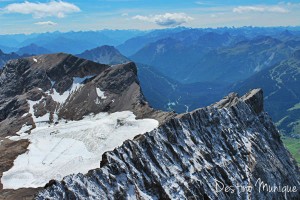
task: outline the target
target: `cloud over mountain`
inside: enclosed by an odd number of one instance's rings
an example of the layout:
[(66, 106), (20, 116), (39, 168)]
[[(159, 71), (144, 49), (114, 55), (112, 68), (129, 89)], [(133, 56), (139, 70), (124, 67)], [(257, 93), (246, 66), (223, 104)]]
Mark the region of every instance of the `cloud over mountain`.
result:
[(57, 23), (50, 21), (43, 21), (41, 22), (37, 22), (34, 24), (39, 25), (44, 25), (53, 26), (57, 25)]
[(193, 18), (184, 13), (164, 13), (166, 14), (157, 15), (153, 15), (147, 16), (137, 15), (132, 18), (135, 19), (148, 22), (155, 23), (158, 25), (163, 26), (176, 26), (181, 25), (190, 21), (194, 19)]

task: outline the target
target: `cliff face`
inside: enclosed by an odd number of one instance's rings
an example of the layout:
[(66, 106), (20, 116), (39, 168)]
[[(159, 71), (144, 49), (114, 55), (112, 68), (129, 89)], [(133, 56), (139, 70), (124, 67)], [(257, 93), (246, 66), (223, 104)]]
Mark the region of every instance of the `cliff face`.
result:
[[(53, 54), (51, 55), (45, 55), (34, 57), (24, 58), (10, 61), (5, 65), (0, 77), (0, 136), (6, 136), (15, 134), (22, 126), (24, 124), (32, 124), (34, 127), (34, 121), (33, 117), (39, 117), (45, 115), (46, 113), (50, 113), (51, 119), (49, 117), (47, 121), (52, 121), (54, 112), (60, 115), (59, 113), (62, 107), (62, 102), (57, 102), (54, 98), (55, 96), (59, 97), (72, 86), (74, 77), (84, 77), (99, 74), (109, 67), (88, 61), (66, 54)], [(34, 105), (36, 109), (30, 108), (29, 101), (33, 101), (37, 104), (42, 101), (43, 105)], [(33, 109), (32, 115), (35, 116), (26, 115), (31, 109)]]
[[(300, 199), (300, 177), (297, 165), (283, 145), (278, 132), (268, 115), (263, 110), (263, 96), (262, 91), (257, 89), (240, 98), (233, 93), (216, 104), (195, 111), (177, 116), (164, 123), (154, 130), (137, 137), (133, 140), (125, 141), (122, 146), (104, 154), (99, 168), (89, 171), (86, 175), (81, 174), (69, 175), (61, 181), (51, 180), (44, 190), (36, 194), (36, 199), (163, 199), (273, 199)], [(262, 184), (270, 186), (297, 188), (295, 192), (269, 191), (273, 188), (268, 188)], [(225, 190), (226, 185), (231, 189)]]
[(74, 120), (79, 120), (92, 113), (95, 114), (102, 112), (107, 112), (111, 113), (119, 111), (130, 110), (139, 118), (146, 117), (158, 118), (159, 121), (164, 119), (165, 113), (161, 113), (153, 110), (145, 100), (141, 92), (137, 75), (137, 70), (134, 63), (128, 63), (112, 67), (105, 65), (96, 63), (67, 54), (59, 53), (61, 54), (54, 54), (37, 56), (13, 60), (7, 63), (0, 76), (0, 136), (6, 136), (15, 134), (21, 128), (23, 124), (28, 124), (34, 127), (36, 121), (44, 117), (46, 122), (55, 122), (59, 119)]

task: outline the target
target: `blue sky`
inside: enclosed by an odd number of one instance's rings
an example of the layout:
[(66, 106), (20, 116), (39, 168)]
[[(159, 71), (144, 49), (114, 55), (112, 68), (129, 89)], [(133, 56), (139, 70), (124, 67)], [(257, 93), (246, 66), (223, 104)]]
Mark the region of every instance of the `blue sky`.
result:
[(70, 0), (66, 1), (54, 0), (29, 0), (25, 1), (19, 0), (0, 0), (0, 34), (21, 33), (27, 33), (53, 31), (69, 31), (111, 29), (151, 29), (180, 26), (197, 27), (250, 26), (296, 26), (300, 25), (300, 0), (281, 1), (271, 0), (260, 1), (256, 0), (251, 1), (247, 0), (240, 1), (236, 0), (216, 0), (210, 1), (194, 0), (84, 0)]

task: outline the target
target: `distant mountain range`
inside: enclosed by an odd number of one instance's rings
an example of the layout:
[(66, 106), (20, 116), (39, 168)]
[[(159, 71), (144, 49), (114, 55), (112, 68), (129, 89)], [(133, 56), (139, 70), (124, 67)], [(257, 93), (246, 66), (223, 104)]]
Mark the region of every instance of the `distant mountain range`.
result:
[(5, 45), (0, 45), (1, 52), (2, 51), (6, 53), (9, 53), (14, 52), (18, 49), (17, 48), (4, 46)]
[(136, 30), (102, 30), (100, 31), (92, 31), (70, 32), (55, 32), (49, 33), (31, 34), (27, 35), (23, 34), (9, 35), (0, 35), (0, 48), (7, 53), (32, 44), (35, 44), (46, 49), (51, 52), (63, 52), (75, 54), (78, 54), (88, 49), (95, 48), (102, 45), (118, 45), (133, 37), (147, 33), (148, 32)]
[(4, 66), (6, 62), (12, 59), (15, 59), (20, 57), (18, 54), (14, 53), (7, 54), (1, 51), (1, 48), (0, 50), (0, 69)]
[[(293, 53), (300, 49), (300, 32), (297, 28), (265, 28), (245, 27), (239, 28), (195, 29), (180, 27), (179, 28), (149, 31), (112, 31), (108, 30), (97, 32), (80, 32), (35, 34), (27, 36), (22, 35), (8, 36), (0, 36), (0, 44), (7, 45), (13, 42), (23, 46), (19, 49), (18, 54), (42, 54), (61, 51), (68, 52), (78, 52), (76, 56), (100, 63), (112, 65), (133, 61), (137, 63), (138, 74), (143, 92), (153, 107), (165, 110), (173, 110), (177, 112), (185, 112), (203, 106), (208, 105), (216, 101), (228, 92), (235, 91), (243, 93), (254, 87), (263, 87), (267, 97), (275, 91), (277, 82), (273, 80), (268, 84), (262, 84), (267, 81), (262, 78), (267, 76), (269, 70), (285, 62), (290, 63), (294, 59)], [(278, 124), (281, 129), (287, 133), (298, 133), (297, 125), (298, 115), (296, 111), (299, 96), (296, 87), (293, 91), (289, 87), (294, 84), (298, 84), (297, 80), (288, 82), (284, 79), (286, 91), (282, 89), (277, 91), (275, 96), (271, 96), (270, 100), (266, 99), (266, 109)], [(2, 52), (2, 65), (11, 58), (18, 58), (17, 54), (6, 54)], [(107, 43), (120, 44), (115, 48), (110, 45), (103, 46), (99, 45), (104, 39)], [(293, 93), (289, 100), (285, 99), (286, 93)], [(115, 38), (114, 41), (106, 38)], [(279, 70), (278, 74), (283, 73)]]
[(128, 57), (134, 54), (148, 44), (164, 38), (169, 37), (174, 34), (179, 33), (185, 30), (189, 30), (187, 28), (181, 27), (177, 27), (179, 28), (169, 29), (155, 30), (140, 36), (134, 37), (129, 39), (123, 43), (117, 46), (117, 49), (124, 55)]
[(294, 45), (300, 42), (300, 37), (298, 37), (298, 41), (290, 40), (283, 42), (277, 39), (267, 36), (262, 36), (249, 40), (246, 39), (241, 41), (241, 37), (234, 37), (227, 34), (207, 33), (200, 37), (192, 44), (177, 39), (169, 38), (163, 39), (148, 45), (129, 58), (135, 61), (147, 64), (151, 66), (155, 66), (157, 70), (166, 76), (183, 83), (206, 82), (225, 82), (232, 83), (249, 77), (259, 71), (289, 57), (293, 51), (300, 47), (299, 45)]
[(283, 133), (296, 135), (300, 133), (300, 50), (298, 50), (293, 53), (291, 57), (276, 64), (266, 69), (259, 72), (248, 79), (241, 82), (235, 84), (235, 86), (230, 90), (239, 92), (241, 94), (246, 91), (252, 88), (260, 87), (264, 90), (266, 109), (272, 117), (282, 131)]
[[(300, 71), (299, 60), (299, 50), (292, 52), (292, 50), (298, 46), (287, 48), (283, 42), (269, 37), (261, 37), (249, 41), (239, 42), (234, 47), (218, 50), (232, 56), (227, 58), (223, 56), (224, 60), (234, 61), (237, 54), (242, 58), (263, 60), (263, 57), (269, 57), (265, 54), (273, 49), (272, 58), (264, 62), (265, 66), (258, 70), (254, 69), (250, 70), (253, 75), (241, 82), (237, 82), (233, 84), (234, 86), (217, 81), (213, 82), (201, 82), (186, 84), (181, 83), (164, 75), (155, 68), (141, 63), (137, 63), (138, 69), (138, 74), (143, 92), (150, 103), (153, 107), (165, 110), (174, 110), (178, 112), (186, 112), (205, 105), (208, 105), (220, 98), (228, 92), (236, 91), (242, 94), (253, 88), (262, 87), (265, 93), (266, 109), (270, 114), (283, 132), (289, 135), (300, 134), (299, 123), (300, 118), (299, 114), (300, 92), (298, 85), (300, 85), (300, 79), (298, 71)], [(122, 55), (115, 48), (106, 46), (85, 52), (83, 58), (90, 59), (96, 62), (101, 61), (106, 64), (124, 63), (131, 60)], [(272, 76), (280, 76), (283, 74), (284, 79), (275, 78)], [(234, 48), (235, 55), (232, 53)], [(221, 64), (221, 55), (219, 62)], [(240, 62), (248, 62), (241, 60)]]
[(77, 55), (78, 57), (93, 61), (98, 63), (114, 65), (115, 64), (120, 64), (125, 63), (130, 61), (129, 59), (124, 56), (116, 49), (112, 46), (105, 45), (105, 46), (98, 47), (90, 50), (87, 50), (82, 53)]
[(52, 52), (43, 47), (41, 47), (37, 45), (32, 43), (32, 44), (29, 45), (24, 47), (21, 47), (16, 53), (21, 56), (24, 55), (34, 55), (49, 54)]
[(150, 44), (162, 39), (170, 38), (181, 41), (184, 39), (190, 45), (195, 42), (195, 37), (196, 39), (200, 36), (207, 33), (215, 33), (221, 35), (223, 34), (233, 36), (239, 38), (240, 40), (251, 39), (260, 36), (269, 36), (280, 40), (289, 39), (292, 37), (299, 35), (300, 29), (299, 27), (272, 27), (268, 28), (264, 27), (244, 27), (236, 28), (232, 27), (216, 28), (215, 29), (211, 28), (192, 28), (178, 27), (178, 28), (158, 30), (155, 30), (136, 37), (131, 38), (122, 44), (117, 46), (117, 49), (124, 55), (128, 57), (132, 56), (142, 49)]
[(20, 48), (18, 51), (10, 53), (4, 53), (0, 48), (0, 69), (10, 60), (19, 58), (23, 57), (27, 57), (33, 55), (49, 54), (50, 52), (50, 51), (42, 47), (38, 46), (34, 44), (30, 44), (30, 45)]
[[(158, 109), (180, 112), (187, 112), (200, 106), (208, 105), (212, 103), (226, 94), (224, 85), (222, 84), (205, 82), (205, 83), (184, 84), (167, 77), (159, 72), (153, 67), (141, 63), (137, 63), (138, 75), (143, 93), (152, 106)], [(99, 63), (112, 65), (130, 62), (130, 60), (121, 54), (118, 50), (111, 46), (104, 46), (89, 50), (88, 50), (76, 56)]]

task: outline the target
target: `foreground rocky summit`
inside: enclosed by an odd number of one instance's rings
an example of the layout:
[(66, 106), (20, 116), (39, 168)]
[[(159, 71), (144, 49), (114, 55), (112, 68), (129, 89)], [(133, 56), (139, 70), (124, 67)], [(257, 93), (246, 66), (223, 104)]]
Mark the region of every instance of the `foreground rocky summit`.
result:
[(99, 168), (89, 171), (86, 175), (81, 174), (69, 175), (61, 181), (51, 180), (45, 188), (36, 195), (36, 199), (168, 199), (292, 199), (300, 199), (300, 175), (297, 165), (283, 145), (278, 132), (268, 115), (263, 111), (263, 92), (257, 88), (240, 98), (235, 94), (231, 94), (216, 104), (184, 114), (175, 117), (160, 125), (157, 129), (139, 136), (132, 140), (125, 141), (122, 146), (104, 154)]

